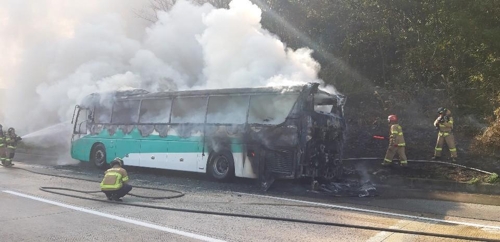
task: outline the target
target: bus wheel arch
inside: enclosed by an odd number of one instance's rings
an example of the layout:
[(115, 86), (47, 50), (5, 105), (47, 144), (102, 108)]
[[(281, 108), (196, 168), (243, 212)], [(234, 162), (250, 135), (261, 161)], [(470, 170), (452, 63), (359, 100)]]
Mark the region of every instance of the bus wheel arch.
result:
[(101, 169), (103, 169), (107, 168), (106, 155), (106, 150), (105, 145), (99, 142), (94, 144), (93, 143), (90, 154), (90, 162), (94, 164), (93, 165)]
[(207, 174), (212, 178), (216, 180), (223, 181), (227, 181), (233, 178), (235, 174), (234, 158), (232, 152), (228, 150), (225, 150), (217, 152), (215, 151), (210, 152), (207, 163)]

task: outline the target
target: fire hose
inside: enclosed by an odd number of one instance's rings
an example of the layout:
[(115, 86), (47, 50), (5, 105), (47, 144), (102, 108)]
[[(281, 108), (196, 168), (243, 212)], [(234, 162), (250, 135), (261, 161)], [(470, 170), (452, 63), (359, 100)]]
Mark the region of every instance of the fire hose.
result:
[[(408, 160), (408, 162), (423, 163), (429, 163), (440, 164), (457, 167), (465, 169), (467, 169), (483, 173), (488, 175), (492, 175), (493, 173), (475, 168), (462, 165), (454, 163), (441, 161), (423, 160)], [(341, 159), (344, 161), (350, 161), (369, 160), (381, 160), (381, 158), (369, 157), (361, 157), (359, 158), (351, 158)]]
[[(143, 204), (125, 203), (119, 202), (86, 197), (54, 191), (55, 190), (75, 192), (87, 194), (92, 193), (97, 193), (102, 191), (84, 191), (73, 189), (58, 187), (40, 187), (39, 190), (49, 193), (86, 200), (109, 203), (136, 207), (179, 212), (194, 213), (198, 214), (213, 215), (244, 218), (297, 223), (317, 225), (340, 227), (376, 231), (381, 231), (404, 234), (425, 236), (474, 241), (483, 241), (500, 242), (500, 239), (490, 239), (475, 237), (435, 233), (416, 231), (368, 226), (352, 224), (327, 222), (297, 219), (267, 216), (220, 212), (189, 209), (178, 208), (163, 206), (159, 206)], [(129, 195), (141, 198), (154, 199), (169, 199), (182, 197), (186, 194), (179, 191), (168, 189), (140, 186), (134, 186), (135, 188), (139, 188), (151, 190), (163, 191), (177, 193), (176, 195), (160, 197), (152, 197), (127, 194)], [(85, 181), (94, 182), (100, 182), (95, 180), (40, 172), (18, 167), (12, 167), (12, 168), (21, 170), (40, 175)]]
[[(166, 192), (175, 193), (175, 195), (155, 197), (149, 196), (145, 196), (137, 195), (132, 193), (126, 194), (135, 197), (147, 199), (172, 199), (181, 197), (185, 195), (183, 192), (169, 189), (158, 188), (143, 186), (133, 186), (137, 188), (149, 190), (154, 190)], [(18, 167), (10, 167), (12, 168), (21, 170), (29, 172), (35, 174), (56, 177), (70, 179), (84, 181), (92, 182), (96, 182), (100, 183), (100, 181), (91, 179), (81, 178), (62, 175), (52, 174), (40, 172)], [(97, 193), (101, 193), (101, 190), (91, 191), (85, 191), (73, 189), (56, 187), (40, 187), (39, 189), (45, 192), (54, 193), (48, 190), (62, 190), (75, 192), (87, 194)]]

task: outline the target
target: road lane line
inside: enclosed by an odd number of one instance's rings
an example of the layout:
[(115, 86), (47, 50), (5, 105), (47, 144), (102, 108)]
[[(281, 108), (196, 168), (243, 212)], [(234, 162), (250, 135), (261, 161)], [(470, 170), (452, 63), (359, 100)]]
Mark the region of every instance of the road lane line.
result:
[(262, 195), (245, 193), (235, 192), (236, 194), (252, 196), (273, 199), (300, 203), (313, 205), (332, 208), (347, 210), (353, 211), (370, 213), (389, 216), (399, 217), (403, 218), (423, 221), (461, 225), (480, 228), (487, 228), (496, 230), (500, 230), (500, 226), (495, 226), (464, 222), (432, 218), (409, 215), (375, 210), (352, 207), (337, 205), (323, 203), (313, 202), (301, 200), (292, 199), (277, 197)]
[[(386, 239), (390, 237), (395, 233), (391, 232), (382, 231), (382, 232), (377, 233), (376, 235), (368, 239), (366, 242), (382, 242), (386, 240)], [(394, 229), (402, 229), (409, 224), (413, 222), (412, 221), (404, 220), (399, 220), (398, 223), (392, 226), (391, 226), (387, 228)]]
[(170, 233), (192, 238), (197, 239), (202, 241), (213, 242), (224, 242), (224, 241), (196, 234), (178, 230), (166, 227), (144, 222), (136, 220), (118, 216), (100, 212), (84, 208), (66, 204), (41, 198), (12, 191), (8, 190), (4, 190), (3, 192), (13, 195), (30, 199), (54, 205), (78, 211), (95, 215), (119, 221), (137, 225)]

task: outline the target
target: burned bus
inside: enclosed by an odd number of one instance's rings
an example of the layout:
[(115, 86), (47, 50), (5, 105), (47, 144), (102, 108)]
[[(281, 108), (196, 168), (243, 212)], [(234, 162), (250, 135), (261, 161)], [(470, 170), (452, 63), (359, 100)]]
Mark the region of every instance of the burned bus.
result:
[(303, 177), (331, 180), (339, 177), (342, 172), (342, 150), (345, 127), (343, 116), (344, 97), (340, 94), (330, 93), (321, 89), (316, 82), (298, 86), (199, 90), (149, 93), (143, 90), (133, 90), (109, 93), (92, 94), (75, 107), (71, 154), (73, 158), (103, 168), (115, 157), (122, 157), (126, 166), (133, 166), (205, 173), (218, 180), (224, 180), (232, 177), (257, 178), (265, 182), (270, 179), (281, 178), (293, 179)]

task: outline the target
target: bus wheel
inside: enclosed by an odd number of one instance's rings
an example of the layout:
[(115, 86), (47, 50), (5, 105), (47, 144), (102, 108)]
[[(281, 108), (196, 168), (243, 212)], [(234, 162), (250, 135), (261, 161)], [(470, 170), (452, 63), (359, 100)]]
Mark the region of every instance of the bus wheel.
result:
[(106, 152), (105, 148), (103, 144), (96, 144), (92, 150), (91, 155), (91, 162), (97, 167), (101, 169), (105, 169), (107, 167), (106, 158)]
[(213, 152), (208, 163), (208, 172), (213, 179), (224, 181), (231, 179), (234, 175), (234, 162), (232, 154), (229, 152)]

